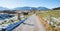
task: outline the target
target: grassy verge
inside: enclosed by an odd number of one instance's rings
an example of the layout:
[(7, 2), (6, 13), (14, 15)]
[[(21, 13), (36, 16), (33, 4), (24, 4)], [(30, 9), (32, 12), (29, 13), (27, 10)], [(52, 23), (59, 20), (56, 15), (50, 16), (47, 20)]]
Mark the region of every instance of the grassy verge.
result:
[[(35, 15), (42, 17), (42, 20), (43, 18), (48, 19), (50, 16), (57, 18), (59, 18), (60, 16), (60, 11), (55, 10), (52, 10), (48, 11), (46, 13), (46, 11), (42, 13), (39, 13), (39, 12)], [(55, 28), (56, 27), (47, 23), (49, 27), (48, 27), (49, 31), (54, 31)], [(57, 23), (53, 20), (54, 21), (50, 21), (53, 22), (55, 24)], [(59, 26), (60, 24), (60, 23), (58, 24)], [(44, 18), (47, 17), (48, 17), (48, 18)], [(45, 25), (47, 24), (43, 24)], [(45, 22), (45, 21), (44, 20), (44, 22)], [(47, 26), (46, 26), (46, 27), (47, 27)]]

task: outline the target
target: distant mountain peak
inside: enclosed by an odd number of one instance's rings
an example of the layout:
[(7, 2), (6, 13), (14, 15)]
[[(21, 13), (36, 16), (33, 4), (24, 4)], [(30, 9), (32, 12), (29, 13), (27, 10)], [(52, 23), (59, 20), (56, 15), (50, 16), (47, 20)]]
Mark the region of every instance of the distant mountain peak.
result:
[(38, 8), (34, 7), (18, 7), (13, 9), (18, 10), (50, 10), (48, 8), (44, 7), (36, 7)]
[(50, 10), (48, 8), (44, 7), (17, 7), (13, 9), (9, 9), (4, 7), (0, 7), (0, 10)]

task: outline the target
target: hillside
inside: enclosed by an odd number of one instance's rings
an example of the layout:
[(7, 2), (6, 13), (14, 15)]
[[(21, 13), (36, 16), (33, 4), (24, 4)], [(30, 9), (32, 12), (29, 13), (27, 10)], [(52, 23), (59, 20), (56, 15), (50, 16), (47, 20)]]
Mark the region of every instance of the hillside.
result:
[(53, 8), (53, 10), (60, 10), (60, 7), (56, 7), (58, 8)]

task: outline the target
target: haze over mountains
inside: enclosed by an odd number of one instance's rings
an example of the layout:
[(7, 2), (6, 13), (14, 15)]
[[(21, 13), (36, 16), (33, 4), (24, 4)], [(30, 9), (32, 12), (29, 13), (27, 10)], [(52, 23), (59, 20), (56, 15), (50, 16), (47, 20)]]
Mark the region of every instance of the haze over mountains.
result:
[(0, 7), (0, 10), (50, 10), (48, 8), (44, 7), (18, 7), (11, 9), (3, 7)]
[(0, 7), (0, 10), (8, 10), (8, 8), (2, 7)]

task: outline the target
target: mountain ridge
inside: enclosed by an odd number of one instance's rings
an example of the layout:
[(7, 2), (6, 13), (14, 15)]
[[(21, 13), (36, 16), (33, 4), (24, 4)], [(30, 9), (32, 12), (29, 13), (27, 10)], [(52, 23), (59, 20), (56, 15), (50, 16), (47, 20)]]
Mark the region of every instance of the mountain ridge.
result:
[(0, 7), (0, 10), (50, 10), (48, 8), (44, 7), (15, 7), (17, 8), (9, 9), (4, 7)]
[(58, 8), (53, 8), (53, 10), (60, 10), (60, 7), (56, 7)]
[(48, 8), (44, 7), (18, 7), (13, 9), (17, 10), (50, 10)]

